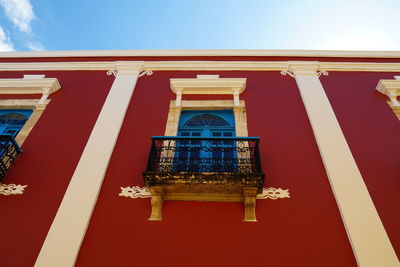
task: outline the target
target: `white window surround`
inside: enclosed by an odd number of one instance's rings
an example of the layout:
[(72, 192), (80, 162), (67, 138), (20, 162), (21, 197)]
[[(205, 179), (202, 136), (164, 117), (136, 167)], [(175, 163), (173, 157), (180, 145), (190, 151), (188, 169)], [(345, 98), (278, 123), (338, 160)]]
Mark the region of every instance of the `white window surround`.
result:
[(4, 99), (0, 100), (0, 109), (33, 109), (33, 112), (15, 139), (19, 145), (22, 145), (28, 135), (42, 114), (50, 100), (47, 99), (50, 94), (60, 89), (61, 86), (56, 78), (44, 78), (44, 75), (24, 75), (24, 78), (14, 79), (0, 79), (0, 94), (7, 94), (11, 95), (20, 94), (40, 94), (43, 96), (39, 99)]
[(181, 105), (177, 107), (175, 99), (170, 102), (170, 106), (168, 116), (167, 123), (164, 135), (167, 136), (175, 136), (177, 135), (180, 116), (182, 110), (215, 110), (232, 109), (234, 114), (236, 134), (236, 136), (241, 137), (248, 137), (247, 120), (246, 109), (244, 100), (240, 100), (239, 105), (234, 105), (234, 101), (230, 100), (190, 100), (192, 101), (185, 100), (181, 101)]
[(388, 101), (389, 106), (391, 107), (393, 111), (397, 116), (400, 120), (400, 103), (398, 99), (396, 98), (400, 96), (400, 76), (396, 76), (394, 77), (395, 79), (394, 80), (384, 79), (380, 80), (376, 88), (376, 90), (382, 93), (383, 94), (387, 95), (390, 100), (391, 101)]
[[(170, 102), (170, 106), (165, 134), (167, 136), (176, 136), (177, 134), (180, 115), (182, 110), (213, 110), (232, 109), (235, 117), (235, 122), (236, 136), (240, 136), (244, 137), (248, 136), (247, 125), (247, 120), (245, 102), (238, 97), (246, 89), (246, 78), (219, 78), (219, 75), (197, 75), (197, 78), (192, 78), (170, 79), (171, 90), (176, 94), (176, 100)], [(224, 94), (229, 95), (233, 95), (233, 100), (193, 100), (195, 101), (182, 100), (183, 94), (210, 95), (220, 95)]]
[[(205, 79), (200, 75), (194, 79), (190, 78), (174, 79), (170, 79), (171, 89), (176, 95), (176, 105), (179, 106), (181, 105), (182, 95), (187, 94), (192, 94), (201, 95), (205, 94), (210, 95), (219, 95), (224, 94), (233, 95), (234, 101), (234, 106), (239, 106), (239, 95), (245, 90), (246, 84), (246, 78), (220, 78), (216, 75), (215, 78)], [(209, 74), (208, 77), (212, 77)]]

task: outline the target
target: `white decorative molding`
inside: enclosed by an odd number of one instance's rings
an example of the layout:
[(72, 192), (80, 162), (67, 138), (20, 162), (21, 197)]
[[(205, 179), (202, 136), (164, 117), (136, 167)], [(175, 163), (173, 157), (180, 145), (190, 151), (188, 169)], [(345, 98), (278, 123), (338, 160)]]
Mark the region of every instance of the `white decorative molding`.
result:
[(18, 195), (23, 194), (24, 190), (27, 186), (27, 185), (6, 184), (4, 184), (0, 183), (0, 195)]
[(131, 187), (127, 186), (129, 187), (120, 187), (121, 189), (121, 193), (118, 195), (120, 196), (134, 198), (149, 198), (151, 197), (151, 193), (148, 191), (146, 187), (133, 186)]
[(215, 78), (211, 79), (195, 78), (176, 78), (174, 79), (170, 79), (171, 90), (176, 94), (180, 92), (183, 94), (234, 94), (235, 90), (241, 93), (245, 90), (246, 84), (246, 78)]
[(294, 75), (292, 71), (288, 70), (282, 70), (281, 73), (281, 75), (288, 75), (293, 78), (294, 78)]
[(225, 94), (229, 94), (233, 95), (234, 102), (234, 106), (240, 106), (240, 100), (239, 95), (245, 90), (246, 86), (246, 78), (221, 78), (217, 75), (212, 75), (212, 78), (209, 74), (205, 77), (201, 75), (197, 75), (197, 78), (186, 78), (170, 79), (170, 83), (171, 89), (176, 95), (176, 106), (181, 106), (182, 100), (182, 96), (185, 94), (205, 94), (210, 95)]
[(326, 71), (324, 70), (321, 70), (317, 71), (318, 78), (319, 77), (322, 75), (327, 76), (330, 74)]
[(33, 109), (33, 112), (21, 130), (16, 137), (17, 143), (21, 146), (28, 135), (40, 117), (49, 102), (48, 96), (52, 93), (59, 90), (61, 86), (56, 78), (45, 78), (45, 75), (24, 75), (23, 78), (15, 79), (0, 79), (0, 94), (42, 94), (41, 99), (6, 99), (0, 100), (0, 108), (5, 109)]
[(378, 82), (376, 89), (376, 90), (388, 96), (388, 97), (392, 103), (393, 106), (400, 107), (400, 103), (397, 99), (398, 96), (400, 96), (400, 80), (396, 79), (391, 80), (387, 79), (383, 79)]
[[(107, 70), (106, 74), (109, 75), (113, 75), (116, 77), (119, 75), (132, 75), (132, 72), (139, 72), (143, 70), (144, 61), (116, 61), (114, 62), (99, 62), (102, 63), (106, 63), (104, 64), (93, 64), (93, 62), (88, 62), (90, 66), (94, 65), (96, 69), (101, 66), (106, 67), (105, 70)], [(81, 63), (85, 63), (83, 62), (78, 62)], [(150, 75), (152, 74), (147, 74)]]
[(236, 136), (248, 137), (247, 125), (247, 121), (245, 101), (241, 99), (238, 104), (231, 100), (183, 100), (178, 104), (176, 100), (171, 100), (169, 110), (167, 122), (166, 127), (164, 134), (166, 136), (176, 136), (177, 134), (180, 115), (182, 110), (218, 110), (229, 109), (233, 110), (235, 121)]
[(117, 67), (116, 69), (116, 66), (112, 66), (112, 68), (108, 70), (107, 70), (106, 74), (110, 76), (110, 75), (114, 75), (112, 76), (116, 77), (118, 73)]
[(294, 57), (352, 57), (357, 58), (361, 57), (372, 58), (400, 58), (400, 51), (349, 51), (327, 50), (302, 50), (252, 49), (217, 49), (209, 49), (207, 50), (100, 50), (78, 51), (24, 51), (0, 52), (0, 58), (16, 58), (27, 57), (31, 58), (40, 57), (44, 58), (59, 57), (128, 57), (155, 56), (160, 57), (183, 56), (243, 56)]
[[(24, 78), (16, 79), (0, 79), (0, 94), (42, 94), (43, 96), (47, 96), (52, 93), (60, 89), (61, 86), (56, 78), (33, 78), (29, 76), (25, 76)], [(42, 102), (46, 100), (45, 98)]]
[(400, 94), (400, 76), (394, 76), (395, 80), (380, 80), (376, 88), (376, 90), (383, 94), (385, 94), (389, 99), (388, 103), (391, 108), (398, 118), (399, 120), (400, 118), (400, 103), (398, 99), (397, 99)]
[(263, 188), (263, 192), (262, 193), (257, 195), (257, 199), (272, 199), (274, 200), (280, 198), (290, 198), (290, 196), (289, 189), (284, 189), (278, 188), (271, 187), (267, 188)]
[[(142, 64), (143, 69), (155, 71), (179, 70), (186, 71), (192, 70), (194, 71), (198, 70), (217, 71), (230, 71), (234, 70), (253, 71), (279, 71), (286, 70), (289, 63), (295, 62), (281, 61), (145, 61), (122, 61), (128, 63), (134, 63), (138, 65)], [(117, 62), (106, 61), (90, 62), (84, 62), (5, 62), (0, 64), (0, 71), (32, 71), (79, 70), (96, 70), (111, 71), (108, 73), (112, 74)], [(354, 71), (377, 72), (400, 72), (400, 63), (347, 62), (317, 62), (320, 69), (327, 71)]]
[[(113, 65), (107, 70), (106, 74), (109, 75), (114, 75), (115, 77), (119, 74), (121, 70), (128, 71), (129, 71), (129, 67), (133, 68), (131, 69), (140, 71), (141, 70), (143, 66), (142, 62), (141, 61), (139, 65), (135, 64), (130, 65), (130, 66), (127, 64), (122, 68), (121, 67), (121, 62), (118, 63)], [(153, 74), (153, 71), (151, 70), (143, 70), (143, 71), (139, 73), (138, 77), (143, 77), (141, 76), (147, 75), (149, 76)], [(128, 61), (124, 63), (130, 63)], [(137, 62), (132, 62), (135, 63)]]
[(145, 75), (150, 76), (154, 73), (153, 72), (152, 70), (146, 70), (142, 71), (139, 75), (139, 77), (141, 77)]
[[(118, 195), (122, 197), (139, 198), (151, 198), (151, 194), (146, 187), (133, 186), (131, 187), (127, 186), (129, 187), (120, 187), (122, 192)], [(271, 187), (269, 188), (263, 188), (263, 192), (262, 193), (257, 195), (257, 199), (272, 199), (274, 200), (280, 198), (290, 198), (289, 191), (289, 189), (284, 189)]]
[(282, 75), (288, 75), (292, 77), (293, 78), (295, 78), (296, 74), (302, 73), (301, 74), (315, 75), (315, 74), (319, 77), (322, 75), (326, 76), (328, 75), (328, 71), (321, 69), (321, 64), (320, 62), (310, 61), (299, 61), (297, 62), (288, 62), (288, 66), (283, 70), (281, 72)]

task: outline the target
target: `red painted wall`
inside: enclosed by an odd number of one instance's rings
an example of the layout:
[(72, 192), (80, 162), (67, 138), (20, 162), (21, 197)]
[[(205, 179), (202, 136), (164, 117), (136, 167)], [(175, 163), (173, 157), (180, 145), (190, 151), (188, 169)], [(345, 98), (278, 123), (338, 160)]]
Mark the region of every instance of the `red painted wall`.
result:
[[(277, 72), (156, 72), (151, 76), (144, 76), (139, 80), (114, 151), (93, 216), (75, 266), (256, 266), (357, 266), (342, 223), (314, 138), (304, 107), (294, 80)], [(164, 205), (162, 222), (147, 222), (150, 212), (150, 199), (131, 199), (118, 196), (121, 186), (143, 185), (141, 173), (144, 171), (150, 146), (150, 136), (164, 134), (170, 99), (174, 99), (169, 83), (169, 78), (193, 78), (202, 73), (207, 74), (217, 73), (226, 78), (247, 78), (247, 88), (241, 98), (246, 101), (248, 118), (249, 136), (261, 136), (261, 153), (264, 170), (267, 176), (265, 187), (279, 187), (290, 190), (291, 199), (259, 200), (257, 204), (258, 223), (243, 223), (243, 206), (239, 203), (224, 203), (167, 201)]]
[[(87, 234), (77, 261), (77, 266), (254, 266), (357, 266), (327, 178), (304, 107), (294, 80), (277, 72), (199, 72), (156, 72), (151, 76), (145, 76), (139, 79), (111, 160)], [(241, 96), (247, 107), (249, 135), (261, 137), (261, 155), (266, 178), (265, 187), (279, 187), (290, 190), (291, 199), (261, 200), (257, 202), (258, 223), (243, 223), (243, 206), (239, 203), (186, 202), (168, 201), (164, 204), (163, 222), (146, 221), (150, 214), (150, 199), (119, 198), (120, 187), (143, 185), (141, 173), (145, 170), (151, 135), (164, 135), (169, 103), (175, 98), (170, 89), (169, 78), (194, 78), (197, 74), (216, 74), (228, 78), (247, 78), (247, 89)], [(59, 79), (62, 89), (50, 96), (51, 102), (23, 145), (24, 152), (15, 163), (3, 182), (29, 185), (22, 196), (0, 196), (2, 236), (0, 244), (2, 255), (1, 266), (33, 266), (39, 251), (114, 78), (103, 71), (51, 71), (25, 72), (0, 72), (0, 78), (21, 78), (23, 74), (42, 74)], [(392, 79), (395, 73), (369, 73), (331, 72), (329, 76), (320, 78), (390, 238), (398, 253), (400, 249), (399, 215), (396, 209), (400, 199), (398, 193), (400, 173), (399, 150), (400, 123), (386, 103), (387, 98), (374, 90), (380, 78)], [(296, 58), (258, 58), (248, 57), (240, 60), (293, 60)], [(0, 95), (0, 99), (19, 98), (39, 98), (40, 96), (24, 95), (8, 96)], [(239, 60), (239, 57), (204, 58), (196, 57), (197, 60)], [(398, 59), (354, 59), (353, 61), (398, 61)], [(214, 96), (184, 96), (184, 99), (212, 99)], [(337, 61), (350, 59), (306, 58), (303, 60)], [(44, 58), (32, 61), (52, 61), (57, 59)], [(32, 59), (6, 59), (12, 61), (23, 61)], [(144, 58), (124, 58), (131, 60), (144, 60)], [(217, 96), (218, 99), (231, 99), (225, 96)], [(105, 60), (103, 58), (80, 60)]]
[[(23, 195), (0, 196), (0, 208), (2, 213), (0, 223), (2, 231), (0, 245), (1, 257), (0, 266), (20, 267), (33, 266), (72, 175), (112, 83), (113, 78), (102, 71), (85, 71), (47, 72), (42, 71), (38, 72), (0, 72), (0, 78), (22, 78), (23, 74), (46, 74), (46, 77), (58, 79), (63, 88), (49, 96), (52, 100), (22, 146), (23, 152), (14, 164), (2, 182), (6, 184), (13, 183), (17, 184), (28, 185)], [(33, 98), (33, 95), (21, 95), (9, 96), (1, 95), (2, 99)]]
[(400, 186), (400, 124), (398, 119), (387, 103), (388, 97), (375, 90), (377, 84), (380, 79), (392, 79), (400, 73), (376, 73), (354, 72), (350, 73), (342, 72), (330, 72), (329, 76), (323, 77), (322, 82), (351, 150), (380, 216), (391, 241), (400, 258), (400, 216), (399, 212), (400, 196), (399, 192)]

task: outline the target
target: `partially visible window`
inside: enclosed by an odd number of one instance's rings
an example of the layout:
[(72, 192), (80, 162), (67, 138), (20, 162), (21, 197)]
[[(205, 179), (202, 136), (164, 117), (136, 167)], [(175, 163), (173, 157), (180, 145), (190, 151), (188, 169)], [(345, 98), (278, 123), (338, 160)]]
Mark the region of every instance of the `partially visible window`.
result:
[(18, 134), (31, 115), (33, 111), (29, 109), (2, 109), (4, 110), (0, 110), (0, 134), (7, 134), (11, 135), (15, 138)]

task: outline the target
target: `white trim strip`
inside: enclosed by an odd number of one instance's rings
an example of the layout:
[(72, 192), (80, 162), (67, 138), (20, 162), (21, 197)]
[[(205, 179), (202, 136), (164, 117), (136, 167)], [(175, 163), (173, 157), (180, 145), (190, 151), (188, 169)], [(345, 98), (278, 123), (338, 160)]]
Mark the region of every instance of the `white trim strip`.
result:
[(349, 57), (384, 58), (400, 58), (400, 51), (350, 51), (328, 50), (255, 50), (236, 50), (231, 50), (105, 50), (73, 51), (26, 51), (0, 52), (0, 58), (44, 57), (145, 57), (143, 56), (152, 57), (190, 56), (256, 56), (299, 57)]
[[(144, 64), (143, 68), (147, 70), (159, 71), (176, 70), (208, 70), (217, 71), (232, 70), (255, 71), (279, 71), (287, 69), (293, 62), (289, 61), (145, 61), (105, 61), (101, 62), (35, 62), (13, 63), (0, 63), (0, 71), (23, 71), (68, 70), (109, 70), (117, 64)], [(400, 72), (400, 63), (380, 63), (358, 62), (326, 62), (304, 61), (306, 63), (313, 63), (318, 64), (319, 68), (328, 71), (356, 71), (379, 72)], [(302, 61), (297, 61), (297, 63), (301, 63)]]

